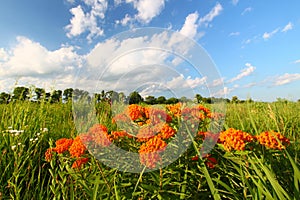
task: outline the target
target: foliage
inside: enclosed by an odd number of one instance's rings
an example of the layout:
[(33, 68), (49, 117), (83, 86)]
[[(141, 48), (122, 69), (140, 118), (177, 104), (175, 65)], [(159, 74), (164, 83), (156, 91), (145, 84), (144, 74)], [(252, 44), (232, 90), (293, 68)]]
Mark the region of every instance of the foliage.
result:
[[(62, 153), (52, 152), (52, 158), (49, 163), (44, 156), (48, 148), (57, 148), (55, 142), (61, 138), (77, 139), (79, 134), (74, 126), (72, 106), (72, 102), (63, 102), (51, 103), (42, 97), (39, 102), (23, 101), (12, 101), (7, 104), (0, 104), (0, 150), (1, 154), (0, 163), (0, 199), (214, 199), (300, 199), (299, 141), (300, 121), (299, 116), (300, 106), (298, 102), (283, 102), (265, 103), (255, 102), (240, 104), (227, 104), (226, 116), (224, 126), (224, 135), (229, 134), (229, 128), (234, 128), (230, 131), (246, 143), (244, 147), (237, 139), (220, 141), (209, 154), (202, 158), (199, 151), (204, 137), (211, 137), (210, 133), (206, 132), (205, 126), (201, 126), (202, 130), (195, 139), (191, 147), (174, 162), (168, 166), (155, 171), (136, 174), (118, 171), (101, 163), (86, 151), (80, 156), (89, 160), (78, 167), (71, 167), (77, 161), (78, 157), (72, 157), (76, 149), (66, 151)], [(96, 102), (96, 107), (99, 123), (107, 125), (107, 133), (114, 136), (113, 142), (123, 148), (133, 148), (127, 144), (139, 144), (135, 148), (141, 147), (144, 143), (135, 141), (128, 137), (122, 137), (122, 133), (116, 133), (117, 126), (111, 124), (112, 114), (110, 110), (110, 103), (106, 101)], [(178, 124), (174, 116), (178, 114), (175, 107), (168, 107), (168, 112), (173, 109), (171, 126)], [(280, 136), (272, 138), (273, 133), (280, 133), (284, 138), (288, 138), (290, 143), (283, 148), (278, 144), (287, 142)], [(142, 114), (133, 123), (146, 122), (148, 118)], [(233, 146), (228, 152), (224, 146), (225, 142)], [(273, 145), (281, 148), (272, 150)], [(245, 132), (252, 136), (252, 141)], [(139, 113), (132, 113), (132, 117)], [(204, 106), (210, 108), (210, 105)]]

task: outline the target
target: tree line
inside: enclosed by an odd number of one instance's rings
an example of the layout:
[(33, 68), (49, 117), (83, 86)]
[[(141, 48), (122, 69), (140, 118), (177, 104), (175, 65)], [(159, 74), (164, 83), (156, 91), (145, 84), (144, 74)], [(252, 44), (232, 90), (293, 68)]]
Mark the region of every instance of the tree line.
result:
[(97, 102), (104, 102), (102, 101), (110, 102), (114, 101), (127, 103), (132, 104), (143, 103), (151, 105), (158, 104), (174, 104), (180, 102), (192, 102), (209, 104), (218, 102), (222, 101), (228, 103), (238, 103), (253, 102), (253, 99), (244, 100), (240, 100), (237, 96), (233, 96), (230, 101), (230, 99), (226, 98), (204, 97), (199, 94), (195, 95), (194, 99), (190, 99), (186, 97), (177, 98), (173, 97), (167, 98), (163, 96), (156, 97), (151, 95), (144, 98), (136, 91), (132, 92), (127, 96), (122, 92), (110, 91), (106, 91), (102, 90), (100, 93), (96, 93), (92, 95), (87, 91), (79, 89), (68, 88), (64, 90), (54, 90), (50, 92), (46, 92), (44, 88), (36, 88), (32, 89), (23, 86), (19, 86), (14, 88), (13, 92), (11, 94), (4, 92), (0, 93), (0, 104), (6, 104), (15, 101), (29, 101), (38, 102), (43, 100), (52, 103), (56, 103), (60, 102), (65, 103), (71, 101), (76, 101), (85, 98), (88, 100), (94, 99)]

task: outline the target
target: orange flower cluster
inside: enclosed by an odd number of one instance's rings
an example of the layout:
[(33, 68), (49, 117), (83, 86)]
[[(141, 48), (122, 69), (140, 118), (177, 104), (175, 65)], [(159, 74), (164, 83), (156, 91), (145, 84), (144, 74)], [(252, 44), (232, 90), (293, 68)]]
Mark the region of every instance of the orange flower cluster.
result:
[(142, 144), (139, 150), (140, 160), (141, 163), (149, 168), (155, 168), (157, 163), (157, 162), (161, 161), (160, 153), (164, 151), (167, 145), (167, 143), (159, 136), (154, 136), (154, 137), (147, 141), (146, 143)]
[(160, 131), (160, 134), (163, 139), (168, 139), (172, 137), (176, 134), (176, 132), (172, 127), (167, 124), (164, 124)]
[(244, 150), (247, 142), (252, 142), (254, 139), (254, 137), (247, 133), (240, 130), (235, 130), (234, 128), (230, 128), (220, 133), (219, 141), (222, 143), (223, 143), (224, 149), (228, 151), (235, 150)]
[(198, 120), (202, 121), (206, 119), (211, 114), (210, 110), (202, 105), (198, 105), (191, 108), (189, 107), (184, 108), (182, 111), (183, 120), (191, 120), (193, 121)]
[(147, 141), (151, 138), (154, 137), (157, 132), (156, 131), (154, 127), (150, 125), (146, 125), (148, 126), (144, 126), (140, 128), (138, 134), (136, 135), (138, 139), (139, 142), (143, 142)]
[(86, 148), (81, 140), (80, 136), (77, 136), (74, 140), (72, 139), (62, 138), (57, 140), (55, 144), (57, 145), (53, 148), (48, 148), (45, 153), (45, 157), (46, 161), (50, 162), (53, 156), (53, 152), (55, 152), (59, 154), (61, 154), (67, 151), (70, 153), (71, 157), (75, 157), (78, 159), (73, 163), (72, 168), (79, 168), (80, 166), (88, 161), (88, 158), (82, 158), (81, 156), (85, 153), (86, 149)]
[(265, 131), (267, 132), (262, 132), (260, 135), (256, 136), (256, 138), (259, 142), (260, 144), (272, 149), (277, 149), (281, 150), (286, 148), (286, 146), (290, 144), (290, 143), (289, 139), (288, 139), (279, 133), (278, 132), (270, 131)]
[(72, 157), (80, 158), (85, 152), (86, 150), (86, 148), (81, 139), (80, 136), (77, 136), (74, 140), (72, 144), (69, 149), (69, 151)]
[(218, 141), (218, 139), (220, 135), (220, 133), (215, 133), (207, 131), (206, 132), (202, 131), (199, 131), (198, 134), (198, 136), (201, 136), (199, 137), (205, 140), (206, 139), (210, 139), (216, 141)]
[(60, 154), (68, 150), (71, 145), (72, 145), (73, 141), (73, 139), (61, 138), (62, 139), (58, 139), (55, 144), (56, 144), (56, 147), (52, 149), (53, 151), (58, 153)]
[(145, 109), (141, 106), (136, 104), (132, 104), (128, 106), (128, 110), (127, 111), (128, 115), (131, 119), (132, 120), (134, 121), (138, 119), (146, 117), (145, 116)]
[(79, 168), (83, 165), (88, 162), (89, 159), (87, 158), (79, 158), (81, 159), (77, 159), (72, 165), (72, 168)]
[(170, 114), (177, 118), (180, 117), (181, 117), (181, 113), (182, 105), (181, 103), (179, 103), (175, 104), (167, 105), (166, 107)]
[(147, 118), (149, 119), (151, 124), (154, 125), (161, 123), (161, 122), (170, 123), (172, 120), (171, 116), (167, 114), (168, 113), (163, 110), (155, 108), (149, 108), (148, 110), (148, 114)]
[(112, 140), (109, 134), (108, 133), (108, 128), (103, 125), (99, 124), (95, 124), (90, 128), (84, 137), (89, 137), (93, 143), (99, 145), (103, 147), (106, 147), (110, 145)]
[(133, 138), (133, 136), (129, 134), (125, 131), (112, 131), (110, 137), (112, 140), (116, 140), (120, 138), (126, 137), (131, 138)]

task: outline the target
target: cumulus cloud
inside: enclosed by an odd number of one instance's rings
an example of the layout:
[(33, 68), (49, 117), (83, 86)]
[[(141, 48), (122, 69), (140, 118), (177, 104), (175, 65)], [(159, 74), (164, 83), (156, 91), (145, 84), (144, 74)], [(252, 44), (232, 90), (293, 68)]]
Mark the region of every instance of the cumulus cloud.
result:
[[(101, 87), (107, 86), (118, 91), (128, 92), (133, 90), (140, 86), (148, 89), (143, 94), (153, 90), (152, 83), (157, 83), (166, 88), (178, 91), (199, 89), (207, 81), (212, 80), (217, 78), (209, 67), (209, 62), (204, 58), (200, 60), (205, 62), (205, 67), (199, 76), (195, 76), (197, 72), (192, 65), (185, 60), (191, 58), (191, 51), (194, 47), (191, 42), (184, 37), (178, 32), (173, 32), (163, 31), (158, 33), (145, 36), (133, 37), (121, 39), (112, 39), (98, 43), (94, 49), (86, 56), (86, 71), (89, 72), (82, 75), (86, 76), (89, 75), (89, 80), (101, 80)], [(201, 52), (198, 50), (196, 55), (201, 56)]]
[(147, 24), (155, 17), (159, 15), (163, 9), (165, 5), (165, 0), (126, 0), (126, 3), (133, 3), (134, 8), (138, 11), (138, 12), (135, 17), (138, 21), (142, 23)]
[(116, 24), (121, 24), (123, 26), (127, 26), (130, 22), (131, 21), (133, 20), (132, 16), (131, 18), (129, 14), (126, 14), (124, 18), (120, 20), (116, 20)]
[(219, 3), (217, 3), (211, 11), (206, 15), (205, 16), (200, 18), (199, 21), (200, 25), (201, 25), (205, 24), (203, 25), (208, 26), (209, 22), (210, 22), (216, 17), (219, 15), (220, 15), (220, 14), (223, 9), (222, 5)]
[(86, 12), (83, 9), (80, 5), (76, 7), (70, 9), (70, 11), (73, 16), (70, 20), (70, 24), (68, 24), (65, 28), (67, 31), (67, 36), (70, 38), (81, 35), (82, 34), (87, 32), (88, 33), (87, 38), (90, 43), (95, 37), (101, 36), (104, 34), (104, 30), (98, 26), (98, 20), (104, 19), (108, 4), (107, 0), (84, 0), (85, 5), (90, 8), (90, 11)]
[[(0, 81), (9, 79), (12, 85), (17, 78), (19, 84), (29, 85), (33, 84), (39, 87), (50, 87), (50, 85), (56, 89), (63, 89), (69, 87), (79, 88), (92, 92), (104, 90), (113, 90), (127, 94), (135, 90), (146, 92), (155, 89), (150, 85), (159, 84), (160, 91), (173, 91), (177, 92), (178, 96), (184, 96), (193, 97), (193, 90), (199, 90), (202, 85), (204, 87), (209, 80), (214, 80), (218, 78), (218, 73), (213, 71), (214, 68), (209, 68), (209, 62), (205, 56), (199, 53), (199, 49), (195, 49), (192, 40), (188, 40), (178, 32), (173, 32), (165, 30), (155, 33), (144, 35), (138, 30), (134, 30), (136, 36), (130, 35), (130, 37), (115, 37), (98, 43), (91, 51), (84, 55), (77, 55), (75, 47), (69, 46), (62, 46), (56, 50), (49, 50), (39, 43), (24, 37), (17, 37), (17, 45), (9, 49), (0, 49)], [(189, 59), (193, 59), (193, 52), (196, 52), (205, 67), (200, 74), (193, 65), (202, 63), (191, 63)], [(174, 60), (180, 58), (180, 63)]]
[(274, 85), (277, 86), (288, 84), (292, 82), (300, 80), (300, 74), (298, 73), (293, 74), (285, 73), (286, 74), (276, 77), (274, 81)]
[(214, 97), (225, 97), (229, 94), (235, 89), (233, 88), (223, 87), (225, 88), (223, 88), (216, 92), (211, 95)]
[(229, 80), (228, 83), (231, 83), (241, 79), (244, 77), (248, 76), (254, 72), (255, 68), (252, 64), (248, 63), (245, 64), (246, 68), (242, 69), (240, 73), (235, 77)]
[(269, 39), (275, 35), (279, 30), (279, 28), (278, 28), (274, 30), (273, 31), (268, 33), (269, 32), (265, 32), (262, 37), (264, 37), (262, 38), (266, 40)]
[(185, 21), (185, 22), (183, 26), (179, 32), (184, 35), (191, 38), (194, 38), (197, 33), (198, 23), (197, 25), (198, 14), (197, 12), (189, 14), (186, 18)]
[(293, 29), (293, 25), (290, 21), (281, 31), (282, 32), (286, 32)]
[(74, 47), (70, 46), (63, 46), (55, 51), (50, 51), (46, 48), (40, 44), (29, 39), (25, 37), (19, 36), (17, 39), (17, 45), (6, 51), (2, 49), (2, 53), (4, 51), (5, 59), (0, 60), (0, 71), (1, 77), (19, 77), (26, 76), (30, 77), (51, 75), (53, 73), (67, 73), (73, 70), (75, 66), (80, 68), (82, 60), (80, 56), (76, 54)]

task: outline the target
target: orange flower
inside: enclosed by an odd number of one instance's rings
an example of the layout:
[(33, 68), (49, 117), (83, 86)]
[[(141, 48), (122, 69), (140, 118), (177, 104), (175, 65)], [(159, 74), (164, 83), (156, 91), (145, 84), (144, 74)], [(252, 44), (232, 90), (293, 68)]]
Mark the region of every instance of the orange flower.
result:
[(133, 136), (129, 134), (125, 131), (112, 131), (110, 137), (113, 139), (111, 140), (116, 140), (120, 138), (125, 137), (132, 138)]
[(215, 141), (217, 142), (220, 135), (220, 133), (216, 133), (205, 131), (207, 132), (201, 131), (199, 131), (198, 134), (199, 137), (200, 135), (200, 138), (206, 139), (210, 139)]
[(144, 109), (142, 106), (134, 104), (132, 104), (128, 106), (128, 110), (127, 111), (128, 115), (131, 119), (132, 120), (134, 121), (140, 118), (143, 118), (145, 116)]
[(180, 103), (176, 103), (178, 104), (168, 105), (166, 107), (170, 114), (177, 118), (181, 116), (181, 112), (182, 104)]
[(61, 153), (62, 153), (68, 150), (71, 145), (72, 145), (73, 141), (73, 139), (62, 138), (56, 141), (56, 147), (52, 149), (54, 151), (60, 154)]
[(89, 159), (87, 158), (81, 158), (77, 159), (72, 165), (72, 168), (80, 168), (83, 164), (87, 163)]
[(125, 114), (124, 113), (120, 113), (120, 114), (115, 115), (112, 120), (113, 123), (123, 122), (127, 123), (130, 122), (131, 119)]
[(233, 128), (229, 128), (229, 129), (220, 133), (220, 137), (219, 139), (222, 144), (223, 142), (224, 149), (228, 151), (235, 150), (244, 150), (247, 142), (252, 142), (254, 138), (249, 134), (240, 130), (236, 130)]
[(155, 136), (149, 140), (145, 143), (141, 145), (139, 152), (140, 157), (140, 161), (141, 163), (149, 168), (154, 168), (159, 160), (160, 162), (161, 160), (160, 153), (166, 149), (167, 144), (166, 142), (162, 140), (160, 136)]
[(281, 150), (286, 148), (286, 146), (290, 144), (290, 143), (289, 139), (288, 139), (279, 133), (278, 132), (270, 131), (265, 131), (267, 132), (262, 132), (260, 135), (256, 136), (256, 138), (259, 142), (260, 144), (272, 149), (277, 149)]
[(50, 162), (53, 156), (53, 149), (52, 148), (48, 148), (45, 153), (45, 158), (47, 162)]
[(198, 106), (199, 111), (203, 111), (205, 115), (206, 114), (207, 115), (211, 113), (211, 111), (207, 108), (204, 106), (200, 104)]
[(165, 125), (161, 128), (160, 132), (163, 139), (168, 139), (172, 137), (176, 134), (176, 131), (171, 127), (167, 124), (163, 124)]
[(149, 125), (145, 126), (144, 126), (140, 128), (138, 134), (135, 136), (137, 137), (139, 142), (142, 142), (147, 141), (151, 138), (157, 133), (155, 132), (154, 131), (153, 126)]
[(82, 141), (81, 140), (80, 136), (77, 136), (74, 140), (70, 148), (69, 147), (69, 151), (72, 157), (76, 157), (78, 158), (82, 156), (85, 152), (86, 148)]
[(94, 125), (90, 128), (88, 132), (91, 133), (98, 133), (103, 131), (106, 132), (108, 131), (107, 127), (101, 124), (96, 124)]
[(149, 114), (148, 118), (150, 119), (150, 123), (153, 125), (155, 125), (162, 122), (169, 123), (173, 120), (172, 119), (171, 116), (167, 114), (164, 110), (162, 110), (155, 108), (150, 108), (148, 112), (149, 112)]
[(208, 168), (212, 169), (216, 166), (218, 162), (217, 162), (216, 158), (212, 157), (207, 157), (207, 159), (205, 163)]
[(107, 131), (109, 130), (103, 125), (99, 124), (95, 124), (94, 126), (89, 129), (88, 134), (89, 134), (93, 137), (93, 141), (97, 144), (103, 147), (106, 147), (110, 145), (111, 143), (111, 139)]

